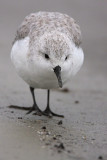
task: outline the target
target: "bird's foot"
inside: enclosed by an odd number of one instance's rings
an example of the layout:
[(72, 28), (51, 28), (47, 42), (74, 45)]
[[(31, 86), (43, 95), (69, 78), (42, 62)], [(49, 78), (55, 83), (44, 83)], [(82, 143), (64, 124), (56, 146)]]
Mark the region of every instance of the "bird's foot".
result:
[(39, 116), (43, 115), (41, 110), (37, 107), (34, 106), (30, 108), (30, 110), (25, 114), (29, 114), (34, 111), (36, 112), (32, 115), (38, 115)]
[(50, 118), (54, 116), (59, 117), (65, 118), (63, 117), (65, 116), (57, 114), (51, 111), (51, 110), (47, 108), (41, 113), (44, 115), (50, 117)]
[(11, 105), (12, 106), (8, 106), (9, 108), (23, 110), (27, 110), (29, 111), (25, 114), (29, 114), (34, 111), (36, 111), (32, 114), (35, 115), (42, 116), (42, 115), (50, 117), (50, 118), (54, 116), (58, 117), (62, 117), (62, 118), (65, 116), (57, 114), (53, 112), (49, 109), (47, 108), (43, 111), (41, 111), (36, 105), (36, 108), (33, 104), (33, 107), (23, 107)]
[(31, 108), (32, 107), (27, 107), (19, 106), (11, 105), (7, 107), (13, 109), (26, 110), (30, 110)]

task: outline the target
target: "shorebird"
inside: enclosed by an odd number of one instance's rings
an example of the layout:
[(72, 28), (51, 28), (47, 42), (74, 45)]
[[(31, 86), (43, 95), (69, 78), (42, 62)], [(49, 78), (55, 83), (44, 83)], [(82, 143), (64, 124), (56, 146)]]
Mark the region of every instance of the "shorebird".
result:
[[(65, 14), (60, 13), (56, 12), (38, 12), (36, 13), (32, 13), (26, 17), (22, 23), (19, 27), (16, 33), (11, 52), (11, 59), (16, 70), (20, 77), (29, 85), (30, 89), (33, 99), (33, 105), (28, 113), (35, 111), (37, 115), (55, 116), (64, 117), (51, 111), (49, 102), (50, 96), (50, 89), (55, 88), (62, 88), (65, 83), (73, 76), (78, 72), (82, 65), (84, 60), (84, 56), (83, 51), (81, 47), (81, 32), (79, 26), (74, 19)], [(37, 105), (34, 93), (35, 88), (47, 89), (47, 107), (43, 112)]]

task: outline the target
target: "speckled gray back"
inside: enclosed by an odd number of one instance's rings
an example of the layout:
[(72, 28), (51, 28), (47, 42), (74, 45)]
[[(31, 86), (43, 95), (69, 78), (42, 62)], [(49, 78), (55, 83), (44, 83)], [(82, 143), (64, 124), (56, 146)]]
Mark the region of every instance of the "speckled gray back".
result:
[(56, 12), (36, 12), (38, 13), (33, 13), (27, 16), (19, 27), (16, 33), (16, 35), (13, 43), (18, 40), (21, 39), (26, 38), (24, 37), (29, 36), (31, 39), (38, 38), (46, 32), (52, 32), (50, 31), (56, 30), (60, 32), (65, 33), (68, 37), (69, 39), (73, 40), (73, 41), (78, 47), (81, 43), (81, 33), (80, 28), (73, 18), (72, 18), (65, 14), (63, 14)]

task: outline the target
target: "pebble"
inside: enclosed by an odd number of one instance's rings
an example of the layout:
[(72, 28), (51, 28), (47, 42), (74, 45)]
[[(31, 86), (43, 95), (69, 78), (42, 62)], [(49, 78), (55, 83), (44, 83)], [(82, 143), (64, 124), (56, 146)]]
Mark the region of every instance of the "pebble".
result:
[(63, 92), (67, 93), (71, 91), (67, 88), (63, 88), (65, 89), (62, 89), (62, 93)]
[(78, 104), (80, 102), (77, 100), (76, 99), (75, 104)]
[(58, 123), (58, 125), (62, 125), (63, 123), (63, 121), (61, 119)]
[(65, 148), (63, 143), (58, 144), (60, 145), (55, 145), (56, 148), (64, 150)]
[(82, 136), (82, 139), (86, 140), (86, 136), (84, 136), (86, 135)]
[(103, 157), (101, 156), (99, 156), (98, 159), (103, 160)]
[(46, 130), (46, 126), (43, 126), (42, 129)]
[(18, 117), (18, 119), (22, 119), (22, 117)]

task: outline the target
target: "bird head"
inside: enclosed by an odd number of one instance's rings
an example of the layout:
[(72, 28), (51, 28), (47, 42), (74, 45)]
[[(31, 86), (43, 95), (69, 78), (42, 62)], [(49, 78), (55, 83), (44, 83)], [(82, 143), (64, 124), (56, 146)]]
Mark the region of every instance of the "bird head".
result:
[(44, 69), (44, 73), (45, 75), (48, 71), (54, 74), (55, 74), (56, 77), (58, 81), (59, 87), (63, 88), (62, 87), (64, 82), (66, 82), (69, 78), (73, 69), (74, 62), (76, 58), (74, 55), (75, 55), (75, 44), (68, 38), (66, 34), (60, 32), (55, 30), (56, 31), (47, 32), (49, 33), (46, 32), (41, 36), (39, 38), (36, 42), (34, 42), (35, 47), (33, 47), (32, 56), (36, 57), (31, 60), (35, 62), (33, 63), (38, 63), (40, 67), (41, 67)]

